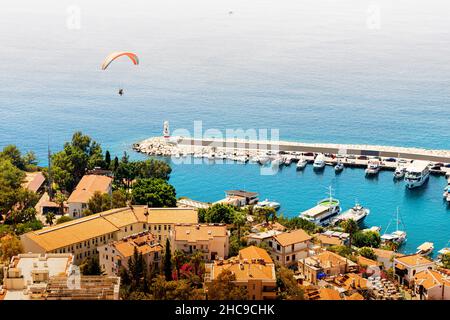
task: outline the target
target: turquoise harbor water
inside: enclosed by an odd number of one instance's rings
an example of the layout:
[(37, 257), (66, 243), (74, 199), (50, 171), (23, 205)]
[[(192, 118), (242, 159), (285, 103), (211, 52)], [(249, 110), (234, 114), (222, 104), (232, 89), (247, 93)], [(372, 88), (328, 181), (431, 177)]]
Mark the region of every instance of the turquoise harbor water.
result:
[[(131, 144), (151, 136), (161, 135), (162, 120), (169, 120), (172, 128), (193, 129), (193, 121), (202, 120), (204, 129), (271, 128), (279, 129), (281, 139), (294, 141), (375, 144), (450, 149), (450, 63), (450, 24), (447, 1), (377, 1), (380, 11), (380, 29), (372, 29), (367, 26), (368, 10), (373, 1), (286, 0), (275, 5), (273, 1), (149, 1), (105, 2), (77, 1), (81, 14), (80, 29), (67, 29), (67, 9), (72, 1), (42, 1), (20, 0), (2, 7), (0, 14), (0, 36), (3, 44), (0, 53), (0, 147), (13, 142), (23, 149), (37, 151), (41, 165), (46, 165), (47, 137), (53, 151), (58, 151), (76, 129), (93, 137), (114, 155), (121, 155), (126, 149), (135, 159), (144, 157), (131, 151)], [(362, 169), (347, 169), (338, 177), (328, 166), (322, 175), (314, 173), (310, 167), (298, 173), (293, 165), (272, 176), (261, 176), (257, 165), (174, 165), (171, 180), (179, 195), (205, 201), (215, 201), (222, 198), (226, 189), (237, 188), (258, 191), (262, 197), (280, 201), (284, 215), (294, 216), (326, 196), (326, 187), (331, 184), (344, 209), (351, 207), (357, 199), (372, 211), (365, 224), (386, 227), (398, 205), (408, 234), (405, 250), (411, 252), (424, 241), (433, 241), (437, 251), (450, 240), (450, 210), (442, 200), (444, 177), (432, 177), (427, 185), (418, 190), (406, 191), (403, 182), (392, 182), (392, 172), (382, 172), (377, 179), (367, 180)], [(142, 63), (136, 68), (125, 60), (118, 61), (105, 72), (100, 71), (101, 60), (110, 52), (123, 49), (136, 51)], [(122, 86), (126, 94), (120, 98), (116, 91)]]

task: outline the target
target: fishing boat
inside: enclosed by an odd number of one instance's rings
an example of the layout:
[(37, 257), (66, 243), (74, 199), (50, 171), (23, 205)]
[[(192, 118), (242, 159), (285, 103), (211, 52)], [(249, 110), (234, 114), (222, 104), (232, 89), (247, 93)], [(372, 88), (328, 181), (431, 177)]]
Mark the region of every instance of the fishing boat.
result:
[(369, 215), (370, 211), (368, 208), (365, 208), (361, 205), (357, 203), (356, 202), (355, 206), (339, 215), (333, 219), (332, 218), (331, 224), (336, 225), (340, 223), (341, 221), (345, 221), (351, 219), (358, 223), (361, 223), (364, 219), (365, 217)]
[(341, 212), (340, 201), (332, 197), (332, 191), (330, 186), (329, 191), (329, 197), (322, 200), (318, 202), (316, 206), (301, 213), (299, 217), (307, 220), (316, 224), (320, 226), (325, 226), (329, 224), (331, 219), (337, 215)]
[(322, 154), (318, 154), (315, 159), (313, 164), (313, 168), (317, 170), (322, 170), (325, 166), (325, 156)]
[[(399, 230), (399, 222), (400, 224), (399, 215), (399, 211), (397, 207), (396, 227), (397, 225), (396, 231), (395, 231), (391, 233), (386, 233), (381, 236), (381, 239), (383, 243), (393, 242), (394, 243), (398, 245), (401, 245), (406, 239), (407, 233), (404, 231)], [(390, 222), (388, 226), (386, 229), (387, 231), (389, 228)]]
[(371, 159), (373, 160), (369, 160), (368, 165), (365, 171), (366, 176), (377, 175), (380, 170), (380, 161), (377, 159)]
[(297, 170), (303, 170), (306, 166), (308, 162), (307, 161), (307, 160), (302, 157), (298, 160), (296, 167)]
[(416, 254), (419, 254), (425, 256), (431, 254), (434, 249), (434, 244), (431, 242), (426, 242), (417, 247), (417, 251)]
[(343, 163), (339, 161), (335, 166), (334, 168), (335, 172), (335, 173), (339, 173), (343, 171), (344, 167), (344, 164)]
[(430, 171), (429, 166), (429, 162), (425, 161), (414, 160), (412, 164), (407, 167), (405, 174), (405, 180), (407, 188), (411, 189), (422, 186), (426, 182), (429, 177)]
[(280, 203), (273, 201), (269, 201), (268, 199), (264, 199), (266, 200), (257, 203), (254, 207), (255, 208), (268, 208), (266, 207), (272, 208), (276, 210), (278, 210), (280, 207), (281, 206)]

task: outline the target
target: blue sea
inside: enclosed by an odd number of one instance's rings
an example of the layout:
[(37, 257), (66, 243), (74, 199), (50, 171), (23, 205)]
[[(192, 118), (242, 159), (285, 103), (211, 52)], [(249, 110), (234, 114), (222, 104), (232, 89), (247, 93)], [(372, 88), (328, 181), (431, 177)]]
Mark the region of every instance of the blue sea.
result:
[[(131, 151), (131, 144), (151, 136), (161, 135), (163, 120), (170, 121), (171, 128), (193, 130), (193, 121), (202, 121), (203, 129), (278, 129), (282, 140), (336, 143), (373, 144), (444, 149), (450, 149), (450, 24), (447, 1), (381, 1), (347, 0), (269, 1), (265, 0), (229, 1), (95, 1), (42, 1), (21, 0), (3, 5), (0, 14), (0, 37), (2, 41), (0, 72), (0, 147), (12, 143), (24, 150), (35, 150), (41, 165), (46, 165), (47, 140), (53, 152), (58, 151), (77, 129), (97, 140), (114, 155), (121, 156), (125, 150), (138, 160), (144, 157)], [(386, 228), (398, 207), (408, 235), (404, 251), (411, 252), (424, 241), (433, 241), (437, 250), (447, 245), (450, 238), (450, 208), (443, 202), (442, 192), (446, 182), (443, 177), (432, 177), (427, 185), (417, 190), (406, 190), (403, 182), (393, 182), (391, 172), (382, 172), (377, 179), (366, 179), (362, 169), (347, 169), (338, 177), (328, 166), (322, 174), (315, 174), (309, 166), (304, 172), (296, 172), (294, 166), (285, 168), (275, 176), (262, 176), (257, 165), (174, 165), (170, 181), (176, 187), (178, 195), (204, 201), (215, 201), (224, 197), (224, 190), (236, 188), (260, 192), (260, 197), (276, 200), (282, 204), (281, 213), (293, 217), (326, 196), (326, 187), (332, 185), (344, 208), (348, 209), (357, 200), (372, 210), (365, 225)], [(105, 71), (99, 70), (103, 60), (111, 51), (128, 50), (138, 53), (140, 65), (134, 66), (124, 58), (115, 62)], [(121, 97), (116, 92), (122, 87), (126, 93)]]

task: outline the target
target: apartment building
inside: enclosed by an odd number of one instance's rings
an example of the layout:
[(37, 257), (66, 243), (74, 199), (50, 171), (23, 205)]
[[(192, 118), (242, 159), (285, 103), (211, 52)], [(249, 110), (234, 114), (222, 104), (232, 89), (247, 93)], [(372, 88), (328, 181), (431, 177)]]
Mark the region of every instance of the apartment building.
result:
[(308, 235), (305, 231), (301, 229), (296, 230), (275, 235), (272, 239), (267, 241), (268, 244), (271, 249), (271, 255), (275, 262), (280, 264), (284, 266), (289, 266), (297, 263), (298, 260), (308, 257), (309, 253), (309, 248), (311, 244), (312, 237)]
[(154, 235), (147, 231), (126, 237), (121, 240), (112, 242), (98, 247), (99, 257), (99, 263), (105, 274), (113, 276), (118, 275), (121, 267), (128, 269), (128, 263), (130, 259), (134, 254), (135, 250), (142, 255), (149, 272), (154, 268), (157, 268), (161, 266), (161, 257), (163, 248), (155, 238)]
[(212, 263), (206, 265), (205, 285), (208, 291), (208, 285), (212, 282), (225, 270), (231, 271), (236, 276), (235, 285), (246, 287), (248, 294), (248, 300), (269, 300), (276, 299), (277, 293), (275, 266), (268, 253), (263, 249), (253, 246), (239, 250), (239, 255), (226, 260), (217, 260)]
[(229, 248), (229, 238), (230, 234), (225, 224), (192, 224), (190, 225), (175, 225), (170, 234), (172, 250), (179, 250), (187, 254), (191, 254), (197, 251), (202, 252), (205, 260), (208, 261), (214, 260), (220, 258), (224, 259), (228, 258)]
[(149, 230), (154, 234), (161, 245), (165, 246), (167, 238), (170, 238), (170, 234), (176, 224), (198, 224), (198, 214), (196, 209), (188, 208), (148, 208), (148, 214), (147, 221)]
[[(94, 256), (98, 254), (97, 248), (106, 244), (112, 241), (117, 241), (131, 235), (144, 232), (154, 228), (158, 229), (158, 226), (170, 226), (174, 225), (174, 221), (185, 223), (197, 222), (197, 212), (191, 209), (173, 208), (162, 209), (154, 208), (147, 208), (147, 206), (131, 206), (122, 208), (110, 210), (57, 225), (34, 231), (25, 234), (21, 236), (21, 241), (25, 252), (40, 253), (72, 253), (74, 256), (74, 263), (79, 264), (85, 259)], [(160, 241), (158, 237), (156, 232), (156, 238)]]

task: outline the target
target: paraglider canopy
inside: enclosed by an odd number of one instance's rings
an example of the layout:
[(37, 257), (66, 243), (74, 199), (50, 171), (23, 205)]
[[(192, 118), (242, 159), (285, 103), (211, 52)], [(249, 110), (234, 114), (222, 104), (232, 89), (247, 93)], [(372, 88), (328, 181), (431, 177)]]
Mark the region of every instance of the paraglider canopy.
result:
[(134, 65), (138, 65), (139, 64), (139, 60), (136, 54), (135, 54), (131, 52), (113, 52), (104, 59), (101, 69), (104, 70), (111, 64), (111, 62), (118, 58), (122, 56), (127, 56), (132, 61)]

